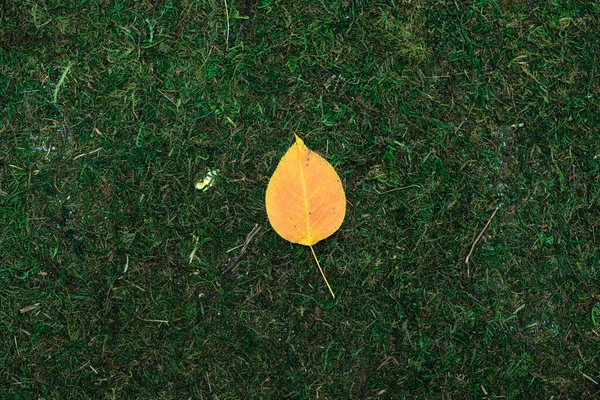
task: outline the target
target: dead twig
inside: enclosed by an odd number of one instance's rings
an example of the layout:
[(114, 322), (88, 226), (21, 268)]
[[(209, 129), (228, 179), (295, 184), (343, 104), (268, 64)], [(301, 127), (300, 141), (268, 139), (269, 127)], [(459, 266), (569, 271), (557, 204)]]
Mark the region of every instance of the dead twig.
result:
[(103, 148), (100, 148), (96, 149), (87, 153), (83, 153), (73, 158), (73, 161), (77, 160), (77, 159), (82, 157), (85, 156), (93, 154), (98, 152), (104, 150)]
[(480, 305), (482, 305), (482, 302), (477, 297), (470, 293), (466, 291), (463, 285), (459, 279), (458, 282), (460, 288), (462, 292), (474, 301)]
[(255, 224), (254, 228), (249, 232), (241, 249), (238, 255), (228, 266), (221, 274), (225, 274), (234, 268), (237, 264), (241, 258), (245, 251), (247, 247), (250, 243), (254, 237), (260, 230), (261, 229), (259, 225)]
[(481, 238), (483, 234), (489, 226), (492, 220), (496, 214), (499, 208), (500, 207), (496, 207), (496, 208), (489, 219), (488, 220), (484, 227), (479, 234), (476, 239), (473, 243), (467, 256), (465, 262), (467, 265), (469, 262), (469, 260), (473, 252), (476, 245)]

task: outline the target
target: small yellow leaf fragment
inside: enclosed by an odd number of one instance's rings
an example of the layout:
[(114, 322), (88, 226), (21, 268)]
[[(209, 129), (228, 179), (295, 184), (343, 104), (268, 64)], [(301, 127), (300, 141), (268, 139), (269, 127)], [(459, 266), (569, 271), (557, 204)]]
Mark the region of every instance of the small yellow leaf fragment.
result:
[(196, 189), (206, 191), (215, 184), (215, 180), (218, 176), (219, 170), (209, 170), (206, 175), (203, 179), (196, 182), (195, 187)]

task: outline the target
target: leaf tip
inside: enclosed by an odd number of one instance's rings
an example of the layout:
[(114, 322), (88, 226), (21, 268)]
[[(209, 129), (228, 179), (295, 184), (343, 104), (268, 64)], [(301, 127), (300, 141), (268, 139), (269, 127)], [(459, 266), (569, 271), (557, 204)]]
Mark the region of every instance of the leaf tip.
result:
[(295, 133), (296, 143), (296, 144), (300, 146), (304, 144), (303, 140), (296, 134)]

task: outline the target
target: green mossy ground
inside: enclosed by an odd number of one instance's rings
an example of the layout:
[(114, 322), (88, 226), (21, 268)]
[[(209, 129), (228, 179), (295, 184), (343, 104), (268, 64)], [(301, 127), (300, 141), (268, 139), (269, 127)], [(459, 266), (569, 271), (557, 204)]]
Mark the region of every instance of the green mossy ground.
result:
[[(600, 7), (596, 1), (432, 0), (398, 1), (215, 1), (0, 0), (0, 398), (5, 399), (435, 399), (593, 399), (600, 394)], [(314, 247), (338, 297), (332, 301), (307, 248), (285, 242), (269, 226), (264, 208), (265, 187), (278, 161), (293, 141), (294, 132), (335, 166), (347, 190), (347, 217), (339, 232)], [(247, 235), (257, 223), (261, 228), (231, 272), (221, 273), (236, 257)], [(220, 170), (216, 184), (204, 193), (193, 186), (211, 170)], [(497, 208), (496, 214), (464, 263), (475, 240)]]

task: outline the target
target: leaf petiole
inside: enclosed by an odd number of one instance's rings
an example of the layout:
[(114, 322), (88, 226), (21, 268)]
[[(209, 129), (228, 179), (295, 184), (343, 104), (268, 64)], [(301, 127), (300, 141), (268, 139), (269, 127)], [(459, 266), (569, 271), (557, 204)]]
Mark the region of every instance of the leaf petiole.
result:
[(320, 272), (332, 296), (335, 300), (335, 295), (321, 267), (313, 248), (312, 245), (309, 245), (310, 248), (314, 258), (316, 262)]

